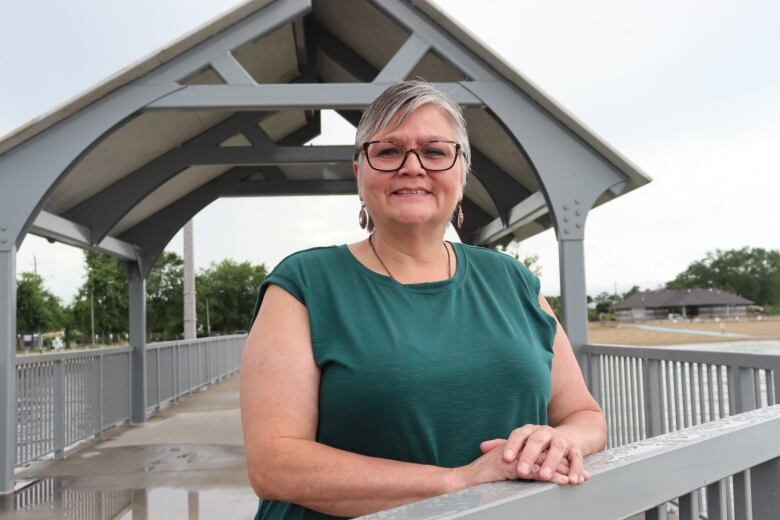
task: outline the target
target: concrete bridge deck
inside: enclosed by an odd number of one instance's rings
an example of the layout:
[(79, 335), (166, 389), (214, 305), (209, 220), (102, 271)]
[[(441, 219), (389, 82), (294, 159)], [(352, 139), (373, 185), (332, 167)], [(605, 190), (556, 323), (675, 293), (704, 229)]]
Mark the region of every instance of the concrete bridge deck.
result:
[(53, 518), (142, 520), (175, 519), (252, 518), (256, 512), (258, 500), (248, 483), (245, 467), (238, 394), (240, 376), (236, 374), (228, 379), (200, 390), (155, 415), (145, 425), (115, 428), (104, 434), (103, 440), (86, 442), (69, 453), (65, 459), (42, 462), (17, 473), (18, 481), (32, 481), (28, 486), (7, 498), (0, 517), (12, 520), (49, 519)]

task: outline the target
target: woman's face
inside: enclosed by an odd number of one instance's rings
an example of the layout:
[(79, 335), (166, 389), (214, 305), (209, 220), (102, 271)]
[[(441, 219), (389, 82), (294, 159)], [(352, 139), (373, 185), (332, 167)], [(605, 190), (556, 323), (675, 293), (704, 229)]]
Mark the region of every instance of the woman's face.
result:
[[(378, 172), (371, 167), (364, 156), (359, 167), (356, 162), (352, 166), (357, 177), (362, 198), (376, 227), (399, 224), (445, 226), (462, 196), (461, 172), (462, 164), (459, 157), (451, 169), (439, 172), (427, 172), (421, 165), (416, 155), (410, 152), (401, 168), (392, 172)], [(394, 141), (408, 148), (416, 148), (427, 142), (437, 140), (455, 141), (455, 133), (451, 123), (437, 106), (429, 104), (421, 107), (414, 112), (397, 128), (371, 136), (370, 140)]]

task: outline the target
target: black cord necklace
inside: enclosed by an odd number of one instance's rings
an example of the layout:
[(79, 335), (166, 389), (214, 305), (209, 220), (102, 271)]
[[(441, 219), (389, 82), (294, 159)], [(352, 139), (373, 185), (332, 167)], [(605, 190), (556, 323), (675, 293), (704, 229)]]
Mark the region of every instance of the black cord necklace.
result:
[[(386, 265), (381, 258), (376, 249), (373, 243), (373, 232), (368, 238), (369, 244), (374, 254), (381, 265), (387, 273), (391, 279), (399, 283), (398, 281), (392, 274)], [(452, 278), (451, 263), (451, 257), (449, 249), (444, 241), (443, 243), (447, 256), (448, 279)]]

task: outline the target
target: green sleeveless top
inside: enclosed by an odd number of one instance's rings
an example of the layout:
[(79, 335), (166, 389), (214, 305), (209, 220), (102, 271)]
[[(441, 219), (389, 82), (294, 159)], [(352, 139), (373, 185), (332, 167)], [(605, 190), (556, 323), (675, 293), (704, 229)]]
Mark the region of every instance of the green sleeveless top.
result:
[[(528, 423), (546, 424), (551, 388), (551, 362), (556, 323), (538, 304), (539, 280), (515, 259), (494, 250), (453, 243), (458, 267), (450, 280), (403, 285), (362, 265), (345, 245), (305, 250), (286, 257), (261, 284), (255, 315), (269, 284), (279, 285), (306, 306), (310, 323), (314, 359), (321, 372), (317, 442), (369, 456), (447, 467), (465, 466), (481, 455), (479, 444), (484, 440), (507, 437), (511, 430)], [(256, 518), (290, 520), (335, 518), (294, 504), (262, 500)]]

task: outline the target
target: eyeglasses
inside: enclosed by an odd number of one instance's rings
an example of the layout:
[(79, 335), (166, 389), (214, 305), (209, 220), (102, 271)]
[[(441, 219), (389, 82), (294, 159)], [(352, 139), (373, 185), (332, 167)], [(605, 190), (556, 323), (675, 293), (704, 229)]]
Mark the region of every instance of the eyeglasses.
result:
[(416, 148), (407, 148), (399, 143), (388, 141), (370, 141), (363, 144), (362, 149), (365, 154), (369, 164), (374, 170), (382, 172), (392, 172), (401, 168), (410, 153), (415, 154), (424, 170), (436, 172), (449, 170), (453, 167), (461, 150), (461, 145), (451, 141), (440, 140), (426, 142)]

